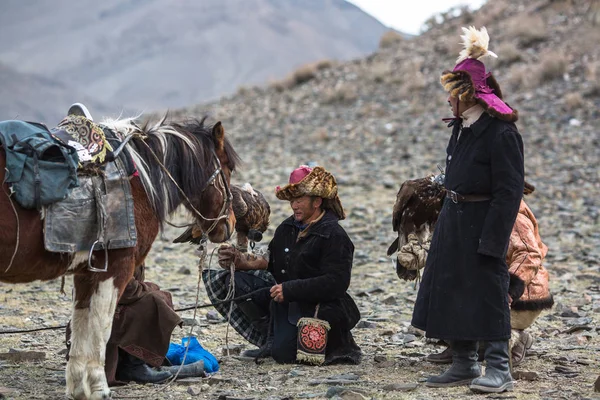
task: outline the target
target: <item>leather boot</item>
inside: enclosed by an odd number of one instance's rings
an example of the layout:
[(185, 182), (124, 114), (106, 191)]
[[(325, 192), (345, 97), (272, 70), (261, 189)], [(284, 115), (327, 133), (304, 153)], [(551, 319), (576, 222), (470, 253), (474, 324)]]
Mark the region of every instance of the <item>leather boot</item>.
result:
[(165, 371), (169, 372), (173, 376), (177, 376), (177, 379), (189, 378), (194, 377), (203, 377), (207, 376), (204, 370), (204, 361), (200, 360), (193, 363), (187, 364), (180, 367), (179, 365), (169, 366), (164, 366), (160, 368), (161, 371)]
[(450, 364), (452, 363), (453, 355), (452, 349), (448, 346), (446, 349), (439, 353), (432, 353), (428, 355), (425, 359), (430, 362), (438, 364)]
[(453, 341), (450, 345), (452, 352), (452, 364), (450, 368), (442, 374), (437, 376), (432, 376), (427, 379), (425, 386), (430, 387), (448, 387), (466, 385), (470, 384), (473, 379), (481, 376), (481, 370), (477, 360), (477, 342), (473, 341)]
[(265, 344), (258, 349), (246, 350), (241, 353), (240, 358), (243, 359), (254, 361), (265, 358), (270, 358), (272, 355), (272, 348), (273, 338), (271, 335), (267, 340)]
[(533, 337), (526, 332), (513, 330), (518, 335), (517, 339), (512, 347), (511, 351), (512, 365), (513, 368), (521, 364), (525, 357), (527, 352), (531, 347), (533, 343)]
[(486, 364), (485, 375), (476, 379), (471, 382), (470, 389), (475, 392), (492, 393), (498, 393), (513, 390), (513, 380), (510, 371), (509, 360), (508, 341), (488, 341), (484, 359), (485, 358)]
[(152, 368), (142, 360), (123, 351), (119, 355), (120, 360), (117, 368), (116, 377), (117, 380), (126, 382), (133, 381), (140, 383), (161, 383), (172, 377), (172, 375), (169, 371), (157, 370)]

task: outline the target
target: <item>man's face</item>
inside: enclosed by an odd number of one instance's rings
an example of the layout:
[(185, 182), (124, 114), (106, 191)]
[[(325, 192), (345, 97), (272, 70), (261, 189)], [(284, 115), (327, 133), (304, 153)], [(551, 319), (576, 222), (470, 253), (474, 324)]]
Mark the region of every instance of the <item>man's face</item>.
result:
[(294, 219), (299, 222), (304, 223), (309, 223), (314, 219), (318, 217), (318, 213), (316, 212), (319, 208), (321, 202), (319, 198), (314, 198), (310, 196), (302, 196), (289, 201), (294, 214)]
[(463, 112), (472, 107), (477, 103), (470, 101), (472, 102), (459, 101), (457, 97), (449, 96), (447, 100), (451, 108), (452, 112), (454, 116), (461, 116)]

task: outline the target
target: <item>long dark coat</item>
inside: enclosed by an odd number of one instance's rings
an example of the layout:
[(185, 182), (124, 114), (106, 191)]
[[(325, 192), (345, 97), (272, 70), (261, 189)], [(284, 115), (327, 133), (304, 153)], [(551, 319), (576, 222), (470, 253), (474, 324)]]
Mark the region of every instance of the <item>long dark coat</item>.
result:
[(295, 323), (299, 317), (314, 317), (316, 305), (320, 304), (318, 317), (329, 322), (331, 326), (326, 352), (327, 362), (333, 362), (337, 358), (349, 358), (358, 363), (360, 356), (360, 350), (354, 341), (350, 332), (360, 319), (360, 313), (354, 301), (347, 292), (350, 283), (354, 246), (344, 229), (339, 225), (337, 215), (327, 210), (325, 215), (308, 230), (305, 237), (297, 239), (300, 230), (294, 223), (293, 217), (286, 219), (277, 229), (269, 246), (269, 269), (278, 283), (282, 283), (284, 300), (291, 305), (290, 309), (299, 310), (298, 315), (289, 315), (290, 322)]
[(470, 127), (461, 130), (460, 124), (456, 124), (447, 148), (445, 187), (460, 194), (488, 194), (493, 198), (489, 201), (456, 203), (446, 197), (435, 228), (412, 319), (413, 326), (426, 331), (427, 336), (447, 340), (507, 340), (510, 336), (510, 316), (508, 298), (509, 275), (505, 257), (511, 231), (515, 221), (523, 191), (524, 179), (524, 164), (522, 139), (514, 123), (504, 122), (485, 113)]

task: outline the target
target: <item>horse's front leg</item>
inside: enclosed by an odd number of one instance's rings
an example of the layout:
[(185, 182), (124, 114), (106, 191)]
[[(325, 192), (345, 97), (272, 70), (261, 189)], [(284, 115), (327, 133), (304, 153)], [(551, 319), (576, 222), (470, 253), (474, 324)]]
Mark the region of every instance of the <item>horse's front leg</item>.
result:
[(113, 275), (110, 268), (108, 272), (88, 272), (74, 277), (74, 287), (75, 291), (71, 324), (71, 344), (66, 371), (67, 395), (77, 400), (92, 400), (109, 399), (111, 396), (104, 369), (106, 346), (111, 334), (113, 318), (118, 298), (130, 276), (127, 271), (133, 271), (133, 266), (125, 266), (121, 264), (119, 274)]

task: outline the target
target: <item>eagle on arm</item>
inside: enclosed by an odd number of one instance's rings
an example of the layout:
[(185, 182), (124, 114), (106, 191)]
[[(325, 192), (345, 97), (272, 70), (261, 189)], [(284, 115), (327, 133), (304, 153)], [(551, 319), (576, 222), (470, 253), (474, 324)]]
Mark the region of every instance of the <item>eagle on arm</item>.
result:
[[(262, 233), (266, 231), (269, 225), (270, 211), (270, 207), (262, 193), (252, 188), (249, 182), (241, 186), (235, 185), (231, 185), (233, 211), (236, 218), (235, 230), (237, 235), (237, 242), (236, 247), (243, 252), (247, 251), (249, 241), (252, 247), (255, 242), (260, 242), (262, 239)], [(177, 243), (183, 243), (188, 242), (199, 245), (202, 234), (199, 224), (194, 224), (181, 235), (172, 242)]]
[(394, 240), (388, 248), (387, 255), (390, 256), (397, 252), (396, 263), (396, 270), (398, 277), (404, 280), (415, 280), (419, 274), (419, 269), (423, 267), (429, 245), (430, 238), (439, 215), (446, 192), (443, 184), (444, 174), (432, 175), (423, 178), (405, 181), (399, 189), (393, 210), (392, 219), (393, 230), (398, 233), (398, 238)]

